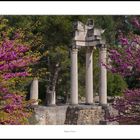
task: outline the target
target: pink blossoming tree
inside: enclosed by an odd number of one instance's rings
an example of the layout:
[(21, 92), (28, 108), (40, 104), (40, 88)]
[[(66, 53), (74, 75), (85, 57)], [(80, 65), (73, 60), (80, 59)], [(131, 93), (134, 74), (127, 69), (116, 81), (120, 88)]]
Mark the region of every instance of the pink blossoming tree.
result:
[[(121, 32), (119, 35), (119, 46), (111, 48), (109, 48), (108, 52), (108, 56), (109, 60), (110, 60), (106, 66), (108, 70), (112, 72), (113, 73), (117, 73), (121, 75), (125, 78), (132, 77), (130, 76), (136, 77), (136, 78), (139, 82), (140, 78), (140, 36), (132, 33), (127, 36), (124, 36)], [(138, 88), (133, 87), (132, 89), (126, 89), (124, 92), (123, 97), (120, 98), (115, 100), (113, 104), (114, 108), (118, 110), (119, 114), (116, 116), (110, 116), (107, 118), (111, 121), (117, 121), (121, 123), (119, 124), (140, 124), (140, 112), (139, 108), (140, 102), (140, 86), (136, 87)], [(135, 28), (140, 29), (140, 24), (138, 20), (139, 19), (134, 18), (132, 21), (132, 26), (133, 24)]]
[(25, 99), (25, 95), (23, 92), (13, 89), (12, 86), (20, 79), (31, 75), (30, 71), (31, 71), (29, 66), (32, 64), (36, 63), (39, 58), (39, 57), (34, 54), (31, 50), (31, 48), (27, 43), (23, 43), (20, 38), (20, 34), (18, 33), (13, 33), (15, 34), (11, 37), (6, 36), (8, 32), (4, 32), (0, 33), (2, 34), (0, 42), (0, 124), (12, 124), (16, 125), (21, 124), (28, 124), (28, 119), (31, 115), (30, 110), (30, 105), (31, 105), (30, 101), (26, 101)]

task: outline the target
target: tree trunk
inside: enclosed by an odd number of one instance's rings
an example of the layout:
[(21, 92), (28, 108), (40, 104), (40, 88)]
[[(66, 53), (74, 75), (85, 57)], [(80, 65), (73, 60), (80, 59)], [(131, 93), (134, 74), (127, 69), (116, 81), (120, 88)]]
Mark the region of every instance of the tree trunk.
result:
[(49, 85), (47, 86), (46, 93), (46, 99), (47, 105), (55, 105), (56, 103), (56, 93), (55, 89), (56, 91), (56, 86), (59, 72), (60, 70), (59, 63), (57, 63), (55, 69), (54, 73), (51, 80)]

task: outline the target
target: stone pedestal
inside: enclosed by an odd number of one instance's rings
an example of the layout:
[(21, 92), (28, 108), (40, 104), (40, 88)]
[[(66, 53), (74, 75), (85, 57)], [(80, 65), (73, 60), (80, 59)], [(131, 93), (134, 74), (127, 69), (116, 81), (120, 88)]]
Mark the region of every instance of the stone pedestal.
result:
[(87, 47), (86, 54), (86, 104), (93, 104), (93, 47)]
[(87, 105), (89, 106), (83, 105), (79, 105), (81, 106), (70, 106), (67, 108), (66, 117), (65, 124), (70, 125), (99, 125), (100, 123), (100, 121), (104, 120), (104, 111), (103, 111), (101, 106), (97, 106)]
[(104, 111), (101, 106), (84, 105), (72, 106), (62, 105), (64, 106), (49, 107), (51, 106), (44, 107), (46, 106), (35, 106), (34, 111), (34, 113), (31, 119), (30, 120), (30, 124), (45, 125), (94, 125), (99, 125), (101, 120), (102, 122), (104, 119)]
[(100, 105), (106, 105), (107, 103), (107, 72), (106, 67), (102, 64), (106, 64), (106, 54), (107, 56), (106, 48), (103, 46), (101, 46), (100, 51), (99, 57), (100, 61), (99, 60), (100, 66), (100, 79), (99, 94), (99, 99)]
[(73, 105), (77, 105), (78, 103), (78, 66), (77, 59), (78, 49), (71, 49), (71, 104)]
[(30, 92), (30, 99), (33, 100), (37, 101), (36, 102), (32, 104), (34, 105), (38, 105), (38, 101), (35, 100), (39, 100), (38, 99), (38, 79), (36, 78), (34, 78), (31, 85)]

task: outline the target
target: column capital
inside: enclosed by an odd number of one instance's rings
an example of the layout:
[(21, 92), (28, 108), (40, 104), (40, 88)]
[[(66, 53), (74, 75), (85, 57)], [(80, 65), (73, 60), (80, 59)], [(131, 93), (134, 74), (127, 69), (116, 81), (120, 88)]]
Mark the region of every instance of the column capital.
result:
[(92, 51), (93, 51), (94, 46), (88, 46), (87, 45), (86, 50), (91, 52)]
[(78, 48), (73, 48), (72, 46), (71, 51), (73, 53), (77, 53), (78, 52)]
[(78, 49), (78, 46), (76, 45), (76, 41), (73, 40), (70, 47), (71, 50), (76, 49)]
[(99, 44), (95, 45), (102, 50), (104, 50), (104, 48), (107, 48), (106, 41), (102, 39), (102, 40), (99, 41)]
[(107, 46), (105, 44), (101, 44), (99, 48), (101, 52), (102, 51), (106, 51), (105, 52), (107, 51)]
[(87, 48), (86, 46), (86, 55), (90, 55), (87, 57), (91, 57), (89, 56), (93, 55), (93, 47), (88, 46)]
[(33, 80), (38, 80), (40, 78), (36, 77), (33, 77)]

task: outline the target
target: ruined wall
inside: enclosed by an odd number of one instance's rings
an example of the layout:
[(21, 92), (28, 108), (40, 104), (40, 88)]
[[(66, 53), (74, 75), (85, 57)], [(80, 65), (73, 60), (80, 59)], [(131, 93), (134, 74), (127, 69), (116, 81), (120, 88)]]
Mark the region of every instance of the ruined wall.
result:
[(104, 111), (103, 111), (101, 106), (90, 106), (83, 105), (79, 106), (69, 106), (67, 110), (66, 117), (66, 119), (65, 124), (74, 125), (86, 125), (99, 124), (101, 123), (99, 122), (104, 120)]
[(31, 119), (30, 120), (30, 124), (45, 125), (45, 124), (50, 125), (63, 125), (65, 121), (66, 113), (68, 106), (64, 105), (66, 106), (47, 106), (49, 107), (43, 106), (38, 106), (34, 107), (34, 113)]
[(104, 110), (101, 106), (95, 105), (97, 106), (89, 105), (84, 105), (72, 106), (65, 105), (61, 106), (55, 106), (51, 107), (41, 106), (36, 106), (34, 109), (35, 112), (33, 116), (30, 120), (30, 124), (47, 125), (89, 125), (96, 124), (94, 125), (105, 124), (109, 124), (104, 120), (105, 112), (105, 108)]

